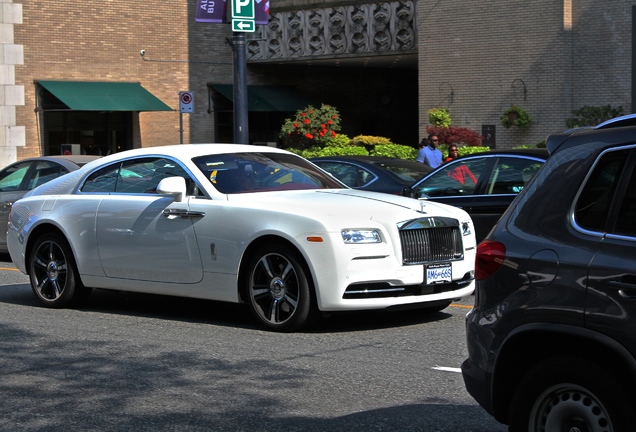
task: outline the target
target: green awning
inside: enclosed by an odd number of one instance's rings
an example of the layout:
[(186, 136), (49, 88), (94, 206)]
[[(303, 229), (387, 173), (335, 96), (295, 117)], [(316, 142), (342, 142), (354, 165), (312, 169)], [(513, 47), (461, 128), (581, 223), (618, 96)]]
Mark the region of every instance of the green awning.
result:
[[(275, 112), (294, 112), (311, 104), (309, 100), (298, 93), (293, 87), (283, 86), (249, 85), (247, 87), (248, 111)], [(231, 101), (233, 101), (233, 85), (229, 84), (209, 84), (210, 87)]]
[(38, 81), (39, 84), (72, 110), (83, 111), (174, 111), (170, 107), (144, 88), (139, 83), (123, 82), (97, 82), (75, 81)]

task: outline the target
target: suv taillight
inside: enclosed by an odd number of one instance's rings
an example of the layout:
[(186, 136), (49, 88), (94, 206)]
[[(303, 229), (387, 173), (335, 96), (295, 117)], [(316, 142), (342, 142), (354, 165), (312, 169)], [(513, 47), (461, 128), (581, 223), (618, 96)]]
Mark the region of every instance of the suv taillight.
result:
[(483, 280), (493, 275), (504, 262), (506, 250), (505, 245), (497, 241), (483, 240), (477, 247), (475, 267), (475, 276), (476, 280)]

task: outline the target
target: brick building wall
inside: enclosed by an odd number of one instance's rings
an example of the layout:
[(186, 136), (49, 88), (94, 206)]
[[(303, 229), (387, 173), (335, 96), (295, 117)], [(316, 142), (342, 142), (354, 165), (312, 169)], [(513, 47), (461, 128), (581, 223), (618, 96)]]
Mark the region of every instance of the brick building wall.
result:
[[(481, 130), (482, 125), (496, 125), (497, 147), (503, 148), (523, 144), (536, 144), (548, 134), (562, 130), (571, 111), (585, 105), (614, 105), (631, 112), (631, 2), (624, 0), (608, 1), (592, 0), (533, 0), (483, 0), (478, 2), (419, 0), (417, 4), (418, 71), (320, 68), (296, 65), (248, 65), (248, 84), (293, 84), (321, 103), (331, 103), (345, 111), (344, 124), (355, 134), (374, 134), (373, 128), (385, 124), (401, 131), (398, 143), (416, 142), (426, 134), (427, 112), (432, 107), (449, 106), (455, 125)], [(23, 88), (24, 106), (15, 106), (15, 131), (22, 127), (25, 145), (5, 148), (5, 153), (20, 158), (42, 154), (41, 123), (36, 108), (35, 80), (136, 81), (176, 111), (139, 113), (138, 129), (134, 132), (134, 146), (163, 145), (180, 142), (178, 92), (186, 90), (195, 92), (195, 113), (184, 115), (184, 141), (196, 143), (215, 141), (214, 112), (210, 111), (207, 83), (233, 83), (232, 50), (224, 41), (232, 35), (229, 25), (194, 22), (196, 0), (148, 3), (135, 0), (113, 0), (95, 3), (66, 0), (51, 2), (14, 1), (22, 8), (22, 22), (11, 26), (12, 34), (2, 32), (10, 46), (23, 46), (23, 64), (14, 60), (15, 89)], [(509, 104), (519, 104), (530, 113), (535, 123), (528, 129), (503, 129), (498, 119)], [(271, 0), (272, 11), (319, 8), (348, 4), (341, 0), (322, 2), (311, 0)], [(401, 100), (406, 93), (416, 95), (416, 103)], [(146, 49), (145, 62), (138, 51)]]
[(577, 6), (573, 9), (572, 48), (572, 95), (571, 106), (575, 109), (585, 105), (597, 106), (610, 104), (614, 106), (622, 106), (626, 114), (634, 111), (631, 105), (632, 73), (632, 10), (635, 2), (626, 0), (612, 1), (579, 0), (573, 3)]
[[(18, 150), (18, 158), (42, 154), (40, 115), (36, 111), (36, 98), (34, 80), (137, 82), (172, 108), (174, 112), (139, 112), (139, 130), (134, 133), (134, 147), (174, 144), (179, 142), (180, 136), (178, 95), (180, 91), (193, 91), (195, 96), (195, 114), (184, 114), (184, 142), (204, 142), (213, 139), (213, 117), (208, 112), (206, 82), (212, 77), (232, 81), (231, 50), (222, 40), (232, 34), (228, 25), (194, 23), (196, 1), (170, 2), (144, 2), (136, 0), (113, 0), (106, 2), (79, 2), (75, 0), (58, 0), (54, 2), (23, 2), (23, 24), (15, 27), (15, 40), (24, 46), (24, 64), (16, 67), (16, 82), (25, 87), (25, 106), (17, 109), (17, 123), (26, 127), (26, 146)], [(140, 49), (145, 49), (147, 61), (141, 60)]]
[[(614, 2), (587, 0), (575, 2), (568, 0), (507, 1), (491, 0), (476, 2), (419, 0), (418, 8), (420, 136), (425, 136), (425, 129), (428, 124), (427, 111), (432, 107), (447, 106), (456, 125), (481, 131), (482, 125), (496, 125), (497, 148), (507, 148), (519, 145), (533, 145), (543, 140), (548, 134), (565, 130), (565, 119), (571, 115), (571, 111), (586, 105), (600, 106), (609, 104), (631, 110), (631, 2), (622, 0)], [(503, 128), (498, 119), (510, 104), (517, 104), (528, 111), (534, 122), (529, 129)], [(454, 94), (452, 104), (447, 98), (451, 86)]]

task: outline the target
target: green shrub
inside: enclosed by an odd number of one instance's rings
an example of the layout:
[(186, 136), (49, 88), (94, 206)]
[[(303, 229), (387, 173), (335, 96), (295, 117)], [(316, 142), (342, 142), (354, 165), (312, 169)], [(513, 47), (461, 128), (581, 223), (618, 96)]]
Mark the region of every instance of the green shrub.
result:
[(362, 146), (368, 148), (366, 149), (371, 149), (376, 146), (379, 145), (391, 144), (390, 139), (384, 137), (374, 136), (359, 135), (353, 138), (352, 137), (350, 144), (356, 146)]
[(329, 105), (324, 104), (319, 108), (315, 108), (311, 105), (303, 109), (297, 111), (294, 118), (286, 119), (281, 128), (279, 135), (281, 139), (283, 148), (295, 148), (308, 149), (315, 146), (324, 146), (326, 140), (337, 136), (337, 133), (340, 129), (340, 117), (337, 109)]
[(375, 146), (373, 150), (370, 153), (370, 155), (375, 156), (379, 156), (396, 158), (403, 159), (415, 159), (417, 155), (418, 150), (410, 146), (395, 144), (380, 144)]
[(448, 128), (452, 123), (450, 113), (448, 108), (433, 108), (428, 111), (429, 123), (435, 127)]
[(587, 106), (587, 105), (571, 112), (573, 116), (566, 119), (565, 123), (567, 128), (575, 128), (587, 126), (595, 126), (606, 121), (623, 115), (623, 107), (621, 106), (615, 108), (610, 105), (604, 106)]
[(330, 137), (324, 140), (324, 142), (325, 146), (330, 147), (334, 147), (350, 145), (351, 144), (351, 140), (347, 135), (343, 134), (336, 134), (336, 136), (334, 137)]
[[(490, 151), (490, 148), (486, 146), (458, 146), (458, 156), (462, 156), (474, 154), (483, 152)], [(439, 147), (439, 148), (443, 155), (443, 161), (448, 157), (448, 147), (451, 145), (443, 145)]]
[(364, 147), (347, 145), (349, 146), (333, 146), (321, 148), (320, 147), (316, 147), (309, 149), (301, 150), (303, 149), (287, 149), (305, 158), (321, 157), (326, 156), (367, 156), (369, 153)]
[(534, 145), (527, 144), (525, 145), (521, 145), (513, 147), (513, 149), (527, 149), (540, 148), (544, 148), (546, 147), (546, 143), (545, 140), (543, 140)]

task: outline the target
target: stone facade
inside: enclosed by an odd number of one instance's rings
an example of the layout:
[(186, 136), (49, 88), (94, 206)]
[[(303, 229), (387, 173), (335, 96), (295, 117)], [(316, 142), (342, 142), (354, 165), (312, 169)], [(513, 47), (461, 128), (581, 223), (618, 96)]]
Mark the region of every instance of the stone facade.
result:
[(374, 55), (393, 55), (415, 53), (417, 49), (416, 28), (416, 9), (413, 0), (382, 3), (375, 3), (351, 6), (344, 6), (288, 12), (271, 12), (268, 26), (262, 26), (261, 36), (248, 43), (248, 60), (252, 63), (260, 62), (308, 60), (326, 58), (333, 59), (338, 65), (338, 59)]
[(18, 149), (25, 148), (25, 126), (17, 121), (16, 108), (25, 104), (24, 86), (16, 84), (16, 76), (15, 69), (16, 65), (21, 65), (24, 61), (23, 46), (14, 42), (14, 35), (15, 27), (22, 24), (22, 5), (8, 0), (0, 1), (0, 166), (16, 161)]

